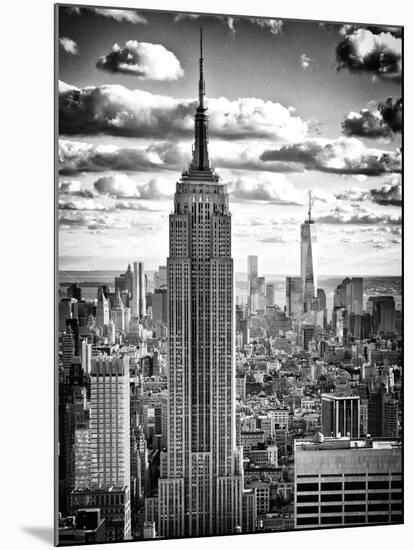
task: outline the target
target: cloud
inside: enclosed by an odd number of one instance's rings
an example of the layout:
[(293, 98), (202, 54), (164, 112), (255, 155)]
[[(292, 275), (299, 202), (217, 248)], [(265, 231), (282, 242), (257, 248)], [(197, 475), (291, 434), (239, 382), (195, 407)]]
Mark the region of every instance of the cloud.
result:
[(386, 123), (393, 132), (402, 132), (403, 103), (402, 98), (397, 98), (393, 102), (393, 98), (389, 97), (383, 102), (378, 105), (379, 110), (385, 123)]
[[(98, 87), (88, 87), (81, 90), (64, 89), (59, 98), (59, 126), (61, 134), (72, 135), (80, 134), (91, 135), (100, 133), (130, 137), (149, 137), (165, 139), (172, 137), (187, 137), (192, 139), (194, 131), (194, 115), (197, 104), (197, 99), (178, 99), (167, 96), (153, 94), (140, 90), (130, 90), (120, 85), (105, 85)], [(297, 116), (293, 107), (285, 107), (281, 104), (256, 98), (242, 98), (232, 101), (222, 97), (208, 99), (209, 117), (209, 135), (227, 139), (243, 139), (264, 138), (286, 143), (300, 141), (305, 138), (308, 128), (307, 123)]]
[(398, 98), (393, 102), (393, 98), (389, 98), (384, 102), (379, 104), (375, 110), (361, 109), (359, 113), (351, 112), (347, 115), (342, 123), (342, 127), (343, 133), (349, 136), (358, 136), (371, 138), (388, 137), (393, 137), (395, 132), (401, 132), (402, 128), (402, 98)]
[[(98, 193), (119, 199), (135, 199), (139, 198), (143, 200), (156, 200), (173, 196), (176, 187), (170, 182), (163, 178), (153, 178), (144, 184), (138, 184), (126, 175), (120, 174), (117, 175), (100, 177), (94, 184), (94, 188)], [(124, 209), (126, 202), (119, 207)]]
[(261, 18), (249, 18), (248, 20), (252, 23), (258, 25), (260, 28), (267, 29), (274, 35), (281, 34), (284, 23), (282, 20), (271, 19)]
[(102, 204), (102, 203), (97, 202), (93, 199), (89, 198), (81, 198), (79, 199), (74, 199), (67, 201), (59, 200), (59, 210), (69, 210), (82, 211), (80, 210), (89, 211), (107, 211), (111, 210), (111, 208)]
[(182, 167), (185, 163), (185, 159), (176, 143), (166, 142), (158, 142), (145, 147), (125, 148), (109, 145), (95, 145), (77, 141), (59, 140), (59, 170), (61, 174), (73, 174), (81, 172), (99, 172), (111, 170), (116, 171), (151, 171)]
[(381, 29), (376, 27), (366, 28), (358, 28), (351, 26), (347, 28), (342, 26), (342, 38), (336, 48), (336, 65), (338, 70), (346, 68), (351, 72), (358, 73), (367, 73), (385, 79), (391, 79), (397, 81), (401, 81), (402, 69), (402, 39), (391, 32), (372, 32)]
[(73, 180), (65, 180), (59, 183), (59, 193), (63, 195), (68, 195), (91, 199), (95, 197), (96, 195), (92, 190), (88, 189), (82, 189), (81, 181)]
[(289, 241), (285, 237), (278, 235), (274, 235), (272, 236), (264, 237), (257, 239), (260, 241), (258, 242), (267, 243), (285, 243)]
[(109, 73), (130, 75), (142, 80), (148, 80), (167, 81), (176, 80), (184, 75), (184, 72), (179, 61), (176, 56), (162, 45), (129, 40), (122, 49), (118, 44), (114, 44), (111, 51), (106, 55), (99, 58), (96, 63), (96, 67), (101, 70)]
[(303, 52), (300, 56), (300, 61), (301, 67), (305, 70), (309, 67), (313, 60), (304, 53)]
[(330, 140), (322, 138), (313, 138), (300, 143), (286, 145), (276, 150), (267, 150), (259, 157), (264, 161), (282, 161), (301, 165), (308, 170), (316, 170), (333, 173), (350, 175), (354, 174), (379, 175), (388, 172), (397, 172), (401, 170), (401, 151), (391, 152), (366, 148), (362, 141), (355, 138), (341, 137), (335, 140)]
[(73, 55), (78, 55), (79, 51), (77, 43), (73, 40), (67, 37), (61, 37), (63, 38), (59, 38), (59, 43), (63, 50)]
[(242, 17), (242, 18), (232, 16), (212, 15), (189, 14), (184, 13), (178, 14), (174, 17), (174, 22), (178, 23), (184, 20), (197, 20), (201, 17), (215, 18), (228, 27), (233, 36), (236, 32), (236, 24), (238, 24), (242, 21), (247, 21), (252, 24), (256, 25), (263, 29), (269, 30), (271, 34), (276, 35), (281, 33), (284, 22), (281, 20), (261, 18)]
[(81, 15), (81, 10), (87, 10), (99, 15), (112, 19), (119, 22), (123, 22), (147, 24), (147, 19), (136, 11), (131, 9), (127, 10), (123, 9), (97, 8), (97, 7), (70, 6), (66, 8), (70, 13)]
[(145, 17), (134, 10), (113, 9), (103, 8), (89, 8), (97, 14), (106, 17), (111, 18), (119, 22), (139, 23), (143, 24), (147, 24), (147, 20)]
[(105, 213), (95, 214), (89, 211), (78, 211), (74, 212), (70, 211), (61, 211), (59, 217), (59, 225), (60, 229), (67, 229), (86, 228), (91, 232), (99, 232), (116, 229), (129, 229), (132, 227), (137, 226), (142, 222), (139, 220), (131, 220), (120, 217), (110, 213)]
[(371, 200), (377, 204), (385, 206), (402, 206), (402, 188), (401, 183), (398, 178), (394, 178), (391, 183), (386, 183), (381, 187), (377, 189), (371, 189), (370, 194)]
[(304, 205), (304, 197), (298, 190), (281, 175), (276, 175), (269, 179), (262, 179), (241, 177), (229, 183), (229, 189), (233, 198), (243, 201), (265, 201), (269, 203), (285, 205)]
[(94, 182), (94, 189), (100, 194), (118, 198), (140, 198), (139, 188), (136, 182), (135, 182), (127, 176), (122, 174), (111, 176), (105, 176), (100, 178)]
[(357, 225), (375, 225), (379, 224), (392, 225), (400, 225), (402, 221), (401, 216), (379, 215), (373, 213), (365, 210), (352, 213), (350, 208), (343, 208), (338, 206), (330, 212), (317, 218), (315, 222), (323, 224), (336, 224), (340, 225), (344, 224)]
[(345, 190), (335, 194), (335, 198), (339, 200), (356, 201), (362, 201), (366, 200), (369, 196), (369, 191), (363, 189), (358, 187), (352, 187), (352, 188)]
[(135, 200), (123, 200), (115, 203), (115, 209), (117, 210), (121, 210), (144, 211), (153, 212), (160, 211), (155, 208), (153, 208), (146, 206), (139, 202)]

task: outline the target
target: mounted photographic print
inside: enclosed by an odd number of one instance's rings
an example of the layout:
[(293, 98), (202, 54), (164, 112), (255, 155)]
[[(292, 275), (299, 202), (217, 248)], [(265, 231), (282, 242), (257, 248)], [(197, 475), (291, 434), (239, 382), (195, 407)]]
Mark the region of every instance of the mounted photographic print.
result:
[(55, 7), (56, 75), (56, 545), (101, 543), (403, 523), (402, 435), (403, 431), (402, 139), (403, 121), (402, 76), (402, 26), (367, 24), (141, 10), (60, 4)]

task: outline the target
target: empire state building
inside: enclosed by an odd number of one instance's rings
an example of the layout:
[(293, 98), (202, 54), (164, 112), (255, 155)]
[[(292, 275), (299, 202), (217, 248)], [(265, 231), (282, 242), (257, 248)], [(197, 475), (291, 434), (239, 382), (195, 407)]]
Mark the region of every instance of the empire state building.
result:
[(242, 529), (243, 472), (241, 450), (235, 447), (235, 393), (233, 260), (231, 256), (231, 219), (227, 189), (211, 167), (208, 149), (208, 116), (205, 104), (205, 85), (203, 75), (202, 31), (200, 33), (199, 88), (199, 101), (195, 116), (195, 138), (190, 165), (176, 185), (173, 213), (169, 216), (169, 257), (167, 261), (169, 320), (168, 432), (167, 450), (162, 453), (157, 504), (153, 504), (153, 515), (159, 535), (169, 537), (214, 535), (233, 533)]

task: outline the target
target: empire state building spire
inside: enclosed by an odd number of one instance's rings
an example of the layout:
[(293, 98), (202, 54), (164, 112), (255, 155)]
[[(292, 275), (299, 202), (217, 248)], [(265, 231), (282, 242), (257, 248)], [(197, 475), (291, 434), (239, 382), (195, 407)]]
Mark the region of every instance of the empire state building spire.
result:
[(203, 39), (202, 28), (200, 28), (200, 47), (199, 70), (199, 103), (196, 110), (195, 119), (195, 142), (193, 148), (193, 156), (190, 168), (190, 174), (194, 176), (194, 172), (204, 172), (203, 177), (205, 177), (205, 172), (212, 174), (209, 158), (208, 149), (208, 120), (207, 109), (204, 104), (205, 86), (203, 68), (204, 61), (203, 56)]

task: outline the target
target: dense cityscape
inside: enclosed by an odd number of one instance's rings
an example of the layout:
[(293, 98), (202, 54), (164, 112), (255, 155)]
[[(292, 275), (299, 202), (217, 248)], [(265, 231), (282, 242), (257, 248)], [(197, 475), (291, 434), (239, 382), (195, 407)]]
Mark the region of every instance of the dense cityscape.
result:
[(300, 248), (291, 252), (300, 256), (300, 273), (285, 277), (285, 303), (276, 303), (275, 284), (260, 273), (260, 257), (246, 249), (246, 292), (238, 293), (232, 257), (231, 199), (210, 162), (201, 34), (200, 45), (198, 104), (195, 116), (195, 139), (191, 162), (176, 185), (173, 210), (169, 217), (169, 256), (156, 271), (146, 271), (143, 259), (131, 257), (131, 263), (109, 284), (100, 284), (95, 299), (84, 299), (82, 282), (60, 281), (58, 303), (59, 537), (60, 545), (176, 537), (222, 535), (313, 528), (402, 523), (402, 479), (402, 307), (400, 294), (366, 294), (363, 277), (345, 274), (334, 290), (332, 308), (327, 306), (327, 293), (318, 282), (317, 222), (312, 217), (312, 191), (300, 228)]

